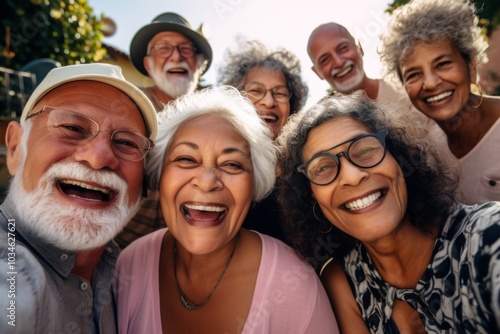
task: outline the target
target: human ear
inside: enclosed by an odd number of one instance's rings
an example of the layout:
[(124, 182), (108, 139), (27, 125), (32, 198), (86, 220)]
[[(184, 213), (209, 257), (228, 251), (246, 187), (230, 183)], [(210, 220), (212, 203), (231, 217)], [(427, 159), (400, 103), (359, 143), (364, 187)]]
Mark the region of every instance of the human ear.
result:
[(22, 135), (23, 131), (21, 126), (17, 121), (13, 121), (8, 124), (6, 132), (5, 139), (7, 151), (7, 167), (10, 174), (14, 176), (20, 165), (21, 143)]
[(311, 68), (316, 75), (322, 80), (324, 80), (324, 78), (321, 73), (321, 72), (317, 70), (315, 66), (313, 65)]

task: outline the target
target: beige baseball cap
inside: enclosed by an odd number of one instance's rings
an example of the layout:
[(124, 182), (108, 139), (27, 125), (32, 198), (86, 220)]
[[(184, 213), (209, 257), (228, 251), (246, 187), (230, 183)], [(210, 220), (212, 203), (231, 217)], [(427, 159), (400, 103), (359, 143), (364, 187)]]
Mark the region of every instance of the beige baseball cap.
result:
[(153, 142), (156, 138), (158, 126), (157, 118), (157, 114), (154, 107), (147, 96), (139, 89), (123, 77), (121, 68), (114, 65), (98, 63), (89, 64), (69, 65), (51, 70), (40, 84), (36, 88), (28, 100), (23, 110), (20, 120), (21, 124), (25, 121), (28, 114), (40, 99), (53, 89), (63, 84), (74, 81), (87, 80), (100, 82), (108, 84), (120, 90), (129, 96), (129, 98), (135, 102), (142, 114), (146, 127), (147, 135)]

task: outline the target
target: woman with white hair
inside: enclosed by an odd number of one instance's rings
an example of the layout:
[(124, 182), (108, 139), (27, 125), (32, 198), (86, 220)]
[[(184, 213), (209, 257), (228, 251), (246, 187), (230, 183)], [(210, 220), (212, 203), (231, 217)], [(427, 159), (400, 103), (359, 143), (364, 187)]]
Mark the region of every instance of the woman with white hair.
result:
[(223, 87), (197, 92), (178, 99), (160, 117), (159, 132), (154, 153), (148, 163), (151, 189), (159, 189), (161, 207), (167, 227), (137, 240), (124, 250), (118, 261), (115, 294), (118, 311), (119, 333), (311, 333), (338, 332), (336, 321), (326, 294), (313, 268), (299, 258), (293, 250), (277, 239), (241, 228), (252, 201), (258, 201), (268, 194), (274, 187), (276, 154), (270, 130), (258, 116), (251, 102), (233, 88)]

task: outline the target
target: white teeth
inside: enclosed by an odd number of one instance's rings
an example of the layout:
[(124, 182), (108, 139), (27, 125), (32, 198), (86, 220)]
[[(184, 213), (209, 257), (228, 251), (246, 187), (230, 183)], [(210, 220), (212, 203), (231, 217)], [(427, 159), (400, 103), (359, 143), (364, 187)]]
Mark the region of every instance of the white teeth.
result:
[(210, 206), (194, 205), (186, 205), (188, 204), (184, 205), (189, 209), (200, 211), (217, 212), (221, 212), (225, 210), (223, 207)]
[(432, 97), (426, 99), (426, 102), (431, 103), (447, 97), (451, 95), (452, 95), (452, 91), (448, 91)]
[(270, 115), (261, 115), (261, 118), (264, 120), (276, 121), (277, 119), (277, 117)]
[(71, 180), (61, 180), (60, 182), (67, 184), (74, 185), (82, 188), (91, 190), (96, 191), (102, 192), (106, 194), (109, 194), (110, 192), (108, 189), (92, 186), (88, 184), (82, 182)]
[(381, 192), (379, 190), (378, 192), (371, 194), (364, 198), (360, 199), (358, 199), (349, 203), (345, 204), (346, 208), (350, 210), (357, 210), (362, 209), (367, 207), (377, 200), (381, 196)]
[(338, 77), (342, 77), (348, 73), (352, 68), (352, 66), (348, 66), (346, 69), (341, 72), (336, 74), (335, 76)]

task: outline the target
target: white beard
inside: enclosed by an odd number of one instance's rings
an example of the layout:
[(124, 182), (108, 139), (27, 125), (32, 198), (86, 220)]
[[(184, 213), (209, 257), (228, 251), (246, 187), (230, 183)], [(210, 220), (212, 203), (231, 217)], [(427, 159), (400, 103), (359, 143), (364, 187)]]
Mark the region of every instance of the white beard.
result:
[[(125, 181), (112, 172), (93, 170), (79, 163), (57, 163), (51, 166), (41, 178), (35, 191), (27, 192), (23, 185), (24, 160), (14, 176), (9, 189), (8, 199), (13, 205), (25, 229), (45, 241), (61, 249), (72, 251), (80, 251), (94, 249), (104, 245), (123, 229), (138, 210), (140, 203), (140, 195), (135, 203), (128, 204), (128, 186)], [(56, 182), (61, 179), (81, 180), (94, 183), (103, 187), (113, 189), (116, 195), (111, 206), (105, 209), (91, 209), (58, 201), (53, 194), (57, 191)]]
[[(150, 57), (148, 57), (149, 66), (151, 70), (150, 75), (156, 86), (166, 94), (175, 99), (183, 95), (194, 92), (196, 88), (202, 71), (197, 70), (193, 72), (185, 61), (183, 61), (174, 64), (168, 61), (161, 70), (155, 67), (154, 60)], [(187, 76), (178, 76), (174, 74), (168, 74), (167, 71), (174, 67), (181, 67), (187, 71)]]
[[(341, 82), (334, 80), (334, 86), (335, 90), (341, 93), (345, 94), (349, 94), (358, 89), (362, 83), (364, 78), (364, 72), (358, 67), (353, 67), (352, 71), (356, 71), (352, 77), (348, 80)], [(331, 76), (334, 77), (338, 73), (342, 72), (346, 68), (351, 65), (354, 66), (354, 62), (348, 60), (345, 65), (342, 69), (336, 69), (332, 70)], [(351, 72), (347, 75), (353, 75)], [(361, 68), (363, 65), (361, 62)]]

